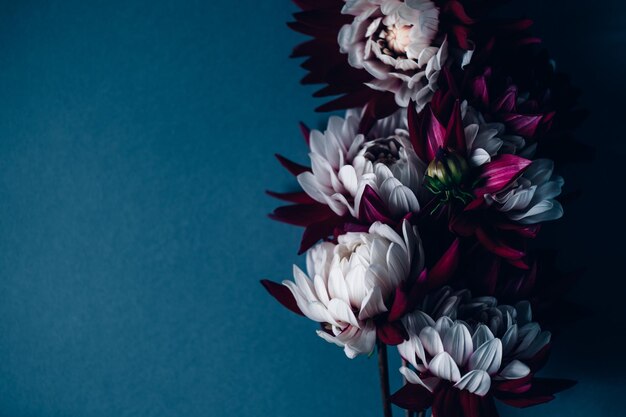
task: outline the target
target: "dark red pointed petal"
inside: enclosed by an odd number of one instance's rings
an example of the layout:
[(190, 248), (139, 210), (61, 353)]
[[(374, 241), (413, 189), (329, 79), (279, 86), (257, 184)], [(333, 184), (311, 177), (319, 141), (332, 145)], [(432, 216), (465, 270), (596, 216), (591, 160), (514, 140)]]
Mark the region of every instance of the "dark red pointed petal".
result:
[(302, 254), (309, 249), (319, 241), (333, 235), (334, 229), (340, 225), (344, 220), (338, 216), (335, 216), (328, 219), (307, 226), (303, 234), (298, 254)]
[(433, 401), (433, 396), (431, 392), (423, 386), (409, 383), (404, 386), (390, 397), (391, 402), (401, 408), (413, 411), (422, 411), (430, 407)]
[(482, 228), (477, 228), (475, 233), (477, 238), (483, 245), (486, 249), (493, 253), (506, 259), (518, 260), (524, 257), (525, 253), (509, 246), (500, 241), (493, 237), (488, 235)]
[(279, 207), (268, 216), (274, 220), (298, 226), (308, 226), (312, 224), (326, 220), (336, 215), (328, 206), (318, 203), (316, 204), (299, 204)]
[(407, 311), (408, 300), (407, 295), (400, 287), (397, 287), (395, 293), (394, 300), (388, 316), (388, 321), (392, 322), (400, 319)]
[(380, 198), (373, 188), (367, 185), (362, 196), (359, 209), (359, 220), (363, 221), (370, 224), (379, 221), (388, 224), (394, 224), (394, 221), (392, 220), (385, 203)]
[(460, 241), (457, 237), (444, 254), (430, 270), (428, 274), (427, 284), (430, 289), (433, 289), (445, 285), (455, 273), (458, 266), (460, 255), (459, 249)]
[(310, 171), (310, 168), (296, 163), (286, 158), (279, 154), (275, 154), (275, 156), (278, 160), (281, 165), (289, 171), (292, 175), (297, 176), (304, 172)]
[(392, 323), (387, 322), (377, 327), (377, 335), (378, 339), (387, 345), (396, 346), (404, 342), (408, 337), (406, 331), (400, 322), (397, 321)]
[(303, 315), (300, 309), (297, 305), (296, 301), (291, 292), (286, 286), (274, 282), (269, 280), (261, 280), (260, 282), (271, 296), (272, 296), (280, 303), (285, 307), (296, 314)]
[(310, 130), (307, 125), (302, 122), (300, 122), (299, 125), (301, 132), (306, 143), (309, 144), (310, 136)]
[(304, 192), (282, 193), (274, 192), (270, 190), (267, 190), (266, 193), (271, 196), (281, 200), (298, 204), (314, 204), (317, 202), (314, 200)]
[(444, 142), (448, 148), (455, 150), (463, 155), (466, 153), (466, 139), (461, 115), (460, 102), (457, 100), (454, 105), (452, 113), (446, 129), (446, 135)]
[(476, 196), (482, 196), (485, 194), (494, 193), (503, 189), (521, 175), (526, 168), (531, 164), (531, 161), (515, 155), (507, 154), (497, 156), (490, 162), (483, 166), (483, 171), (481, 175), (486, 181), (485, 185), (475, 190)]
[(464, 390), (459, 393), (459, 395), (461, 406), (464, 413), (464, 417), (498, 417), (498, 413), (492, 396), (489, 395), (481, 397)]

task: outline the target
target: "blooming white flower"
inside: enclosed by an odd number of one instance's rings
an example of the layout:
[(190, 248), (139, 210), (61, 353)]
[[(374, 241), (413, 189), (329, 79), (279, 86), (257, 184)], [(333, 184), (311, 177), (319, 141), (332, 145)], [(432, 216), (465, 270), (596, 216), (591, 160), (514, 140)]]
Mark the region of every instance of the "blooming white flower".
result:
[(423, 251), (417, 231), (406, 220), (403, 224), (403, 236), (398, 235), (390, 226), (377, 222), (371, 226), (368, 233), (349, 233), (339, 236), (337, 244), (327, 242), (319, 243), (307, 253), (307, 264), (308, 276), (294, 265), (294, 282), (285, 280), (282, 284), (289, 288), (303, 314), (312, 320), (323, 323), (324, 329), (317, 332), (320, 337), (343, 348), (348, 358), (353, 358), (359, 354), (367, 354), (373, 350), (376, 339), (376, 330), (373, 318), (380, 314), (388, 311), (387, 303), (397, 287), (415, 273), (423, 268)]
[(506, 133), (506, 128), (504, 124), (495, 122), (487, 122), (482, 114), (464, 101), (461, 105), (461, 110), (470, 164), (473, 166), (480, 166), (491, 161), (492, 157), (501, 154), (517, 154), (525, 147), (525, 141), (523, 137)]
[(550, 341), (551, 334), (546, 331), (542, 332), (538, 324), (531, 321), (530, 305), (526, 302), (519, 303), (516, 307), (508, 306), (496, 306), (495, 298), (487, 298), (469, 300), (459, 306), (454, 315), (458, 316), (456, 320), (446, 316), (439, 317), (436, 321), (429, 315), (422, 311), (418, 311), (402, 319), (409, 334), (409, 340), (397, 346), (401, 356), (411, 364), (415, 370), (405, 367), (399, 369), (409, 383), (421, 385), (432, 393), (440, 382), (447, 381), (460, 390), (465, 390), (482, 397), (489, 392), (493, 380), (511, 380), (523, 378), (532, 372), (525, 362), (536, 356)]
[(553, 174), (554, 165), (553, 161), (546, 159), (538, 159), (531, 163), (522, 176), (500, 192), (493, 194), (486, 194), (485, 199), (488, 204), (503, 212), (511, 219), (523, 224), (534, 224), (559, 218), (564, 214), (561, 204), (554, 198), (560, 195), (564, 181), (562, 177)]
[(340, 51), (348, 55), (348, 62), (353, 67), (366, 70), (374, 79), (366, 85), (376, 90), (393, 92), (398, 106), (407, 107), (410, 100), (415, 100), (419, 111), (428, 103), (437, 87), (437, 79), (442, 68), (448, 61), (448, 47), (446, 39), (438, 40), (439, 10), (431, 0), (347, 0), (342, 10), (343, 14), (355, 16), (353, 22), (343, 26), (338, 35)]
[(377, 122), (367, 136), (358, 133), (360, 117), (356, 110), (348, 110), (345, 119), (335, 116), (330, 117), (326, 132), (312, 130), (310, 136), (310, 155), (313, 171), (300, 174), (297, 179), (305, 192), (318, 202), (328, 205), (334, 212), (341, 216), (347, 213), (358, 219), (359, 208), (365, 188), (369, 185), (387, 205), (392, 215), (399, 216), (420, 210), (416, 195), (420, 187), (423, 168), (410, 143), (407, 128), (406, 112), (399, 111), (388, 117)]

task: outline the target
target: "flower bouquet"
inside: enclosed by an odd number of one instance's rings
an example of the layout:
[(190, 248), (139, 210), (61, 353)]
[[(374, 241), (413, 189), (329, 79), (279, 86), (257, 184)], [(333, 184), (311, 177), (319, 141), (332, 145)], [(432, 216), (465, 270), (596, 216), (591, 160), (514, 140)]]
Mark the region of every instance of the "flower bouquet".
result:
[[(581, 118), (576, 92), (530, 32), (531, 21), (492, 17), (499, 0), (293, 0), (300, 9), (289, 27), (312, 38), (294, 48), (293, 56), (306, 58), (301, 66), (308, 71), (302, 83), (324, 85), (314, 96), (333, 98), (317, 110), (344, 112), (342, 116), (331, 115), (323, 132), (301, 125), (311, 162), (304, 166), (279, 155), (278, 160), (298, 181), (301, 191), (269, 194), (288, 203), (271, 213), (273, 219), (305, 228), (298, 253), (306, 253), (306, 273), (294, 265), (292, 281), (261, 281), (268, 292), (289, 310), (319, 323), (318, 336), (342, 348), (348, 358), (378, 352), (384, 415), (390, 417), (392, 403), (406, 410), (408, 416), (431, 409), (434, 417), (497, 417), (496, 401), (519, 408), (551, 401), (555, 394), (573, 385), (573, 381), (535, 376), (548, 358), (552, 334), (538, 323), (549, 323), (549, 309), (573, 278), (556, 270), (547, 254), (531, 244), (544, 222), (556, 220), (564, 214), (560, 200), (564, 182), (557, 168), (585, 152), (568, 134)], [(397, 349), (402, 359), (399, 369), (405, 383), (399, 391), (390, 394), (387, 349)]]

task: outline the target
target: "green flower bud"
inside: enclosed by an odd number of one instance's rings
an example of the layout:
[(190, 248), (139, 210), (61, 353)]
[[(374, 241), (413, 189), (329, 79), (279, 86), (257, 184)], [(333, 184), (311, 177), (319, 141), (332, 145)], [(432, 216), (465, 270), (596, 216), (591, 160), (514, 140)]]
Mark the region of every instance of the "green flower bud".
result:
[(437, 183), (449, 190), (460, 186), (466, 181), (469, 169), (469, 167), (465, 159), (459, 153), (440, 151), (436, 158), (429, 163), (426, 174)]

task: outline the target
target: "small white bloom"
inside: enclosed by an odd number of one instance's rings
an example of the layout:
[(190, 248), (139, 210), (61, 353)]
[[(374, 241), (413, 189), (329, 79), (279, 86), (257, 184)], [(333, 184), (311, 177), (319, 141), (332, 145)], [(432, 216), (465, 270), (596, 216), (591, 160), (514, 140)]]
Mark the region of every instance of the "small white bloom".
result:
[[(353, 67), (366, 70), (374, 79), (366, 85), (376, 90), (393, 92), (398, 106), (407, 107), (410, 100), (416, 101), (419, 112), (428, 103), (437, 87), (437, 80), (442, 67), (448, 63), (448, 47), (446, 39), (438, 40), (439, 18), (439, 10), (431, 0), (347, 0), (342, 10), (343, 14), (354, 16), (353, 22), (342, 27), (338, 36), (338, 41), (341, 52), (348, 55), (348, 62)], [(462, 60), (467, 64), (471, 52)]]
[(298, 180), (304, 191), (315, 200), (328, 206), (341, 217), (348, 213), (357, 219), (359, 216), (359, 208), (364, 189), (369, 185), (387, 205), (392, 216), (399, 216), (419, 210), (419, 204), (416, 196), (421, 184), (423, 165), (413, 150), (409, 140), (405, 111), (398, 111), (393, 115), (379, 121), (366, 136), (358, 133), (360, 118), (359, 112), (355, 110), (348, 110), (345, 119), (335, 116), (330, 117), (326, 132), (312, 130), (310, 136), (310, 154), (312, 171), (299, 174)]
[[(550, 333), (541, 330), (538, 324), (531, 321), (530, 305), (526, 302), (519, 303), (516, 307), (508, 306), (496, 306), (496, 301), (491, 297), (468, 299), (466, 292), (448, 295), (454, 298), (457, 305), (452, 314), (456, 319), (444, 315), (435, 320), (431, 315), (419, 310), (402, 319), (411, 338), (398, 346), (401, 356), (411, 364), (413, 368), (403, 367), (399, 370), (410, 383), (422, 385), (432, 392), (441, 381), (450, 381), (458, 390), (465, 390), (480, 396), (486, 395), (490, 391), (492, 380), (519, 379), (530, 374), (530, 368), (523, 362), (533, 357), (550, 342)], [(437, 297), (438, 303), (445, 302), (448, 297)], [(459, 299), (465, 300), (458, 305)], [(422, 379), (418, 374), (426, 375)]]
[(327, 242), (319, 243), (307, 253), (307, 264), (308, 276), (294, 265), (294, 281), (284, 281), (283, 285), (287, 286), (292, 293), (302, 313), (310, 319), (323, 324), (325, 330), (317, 331), (320, 337), (343, 348), (348, 357), (353, 358), (359, 354), (368, 354), (373, 350), (376, 339), (376, 330), (373, 318), (382, 313), (388, 311), (388, 302), (398, 286), (423, 268), (423, 251), (417, 231), (406, 220), (403, 224), (403, 236), (398, 235), (390, 226), (375, 222), (370, 228), (368, 233), (348, 233), (339, 237), (337, 244)]
[(560, 195), (564, 181), (562, 177), (553, 175), (554, 164), (551, 160), (543, 159), (538, 159), (529, 166), (523, 175), (503, 190), (495, 194), (485, 194), (485, 201), (498, 210), (506, 214), (510, 219), (523, 224), (534, 224), (560, 218), (563, 214), (563, 209), (561, 205), (555, 198)]
[(491, 161), (492, 157), (501, 154), (518, 154), (525, 148), (525, 140), (520, 136), (508, 134), (507, 135), (505, 125), (501, 123), (487, 122), (483, 115), (464, 101), (461, 105), (461, 110), (470, 164), (473, 166), (480, 166)]

